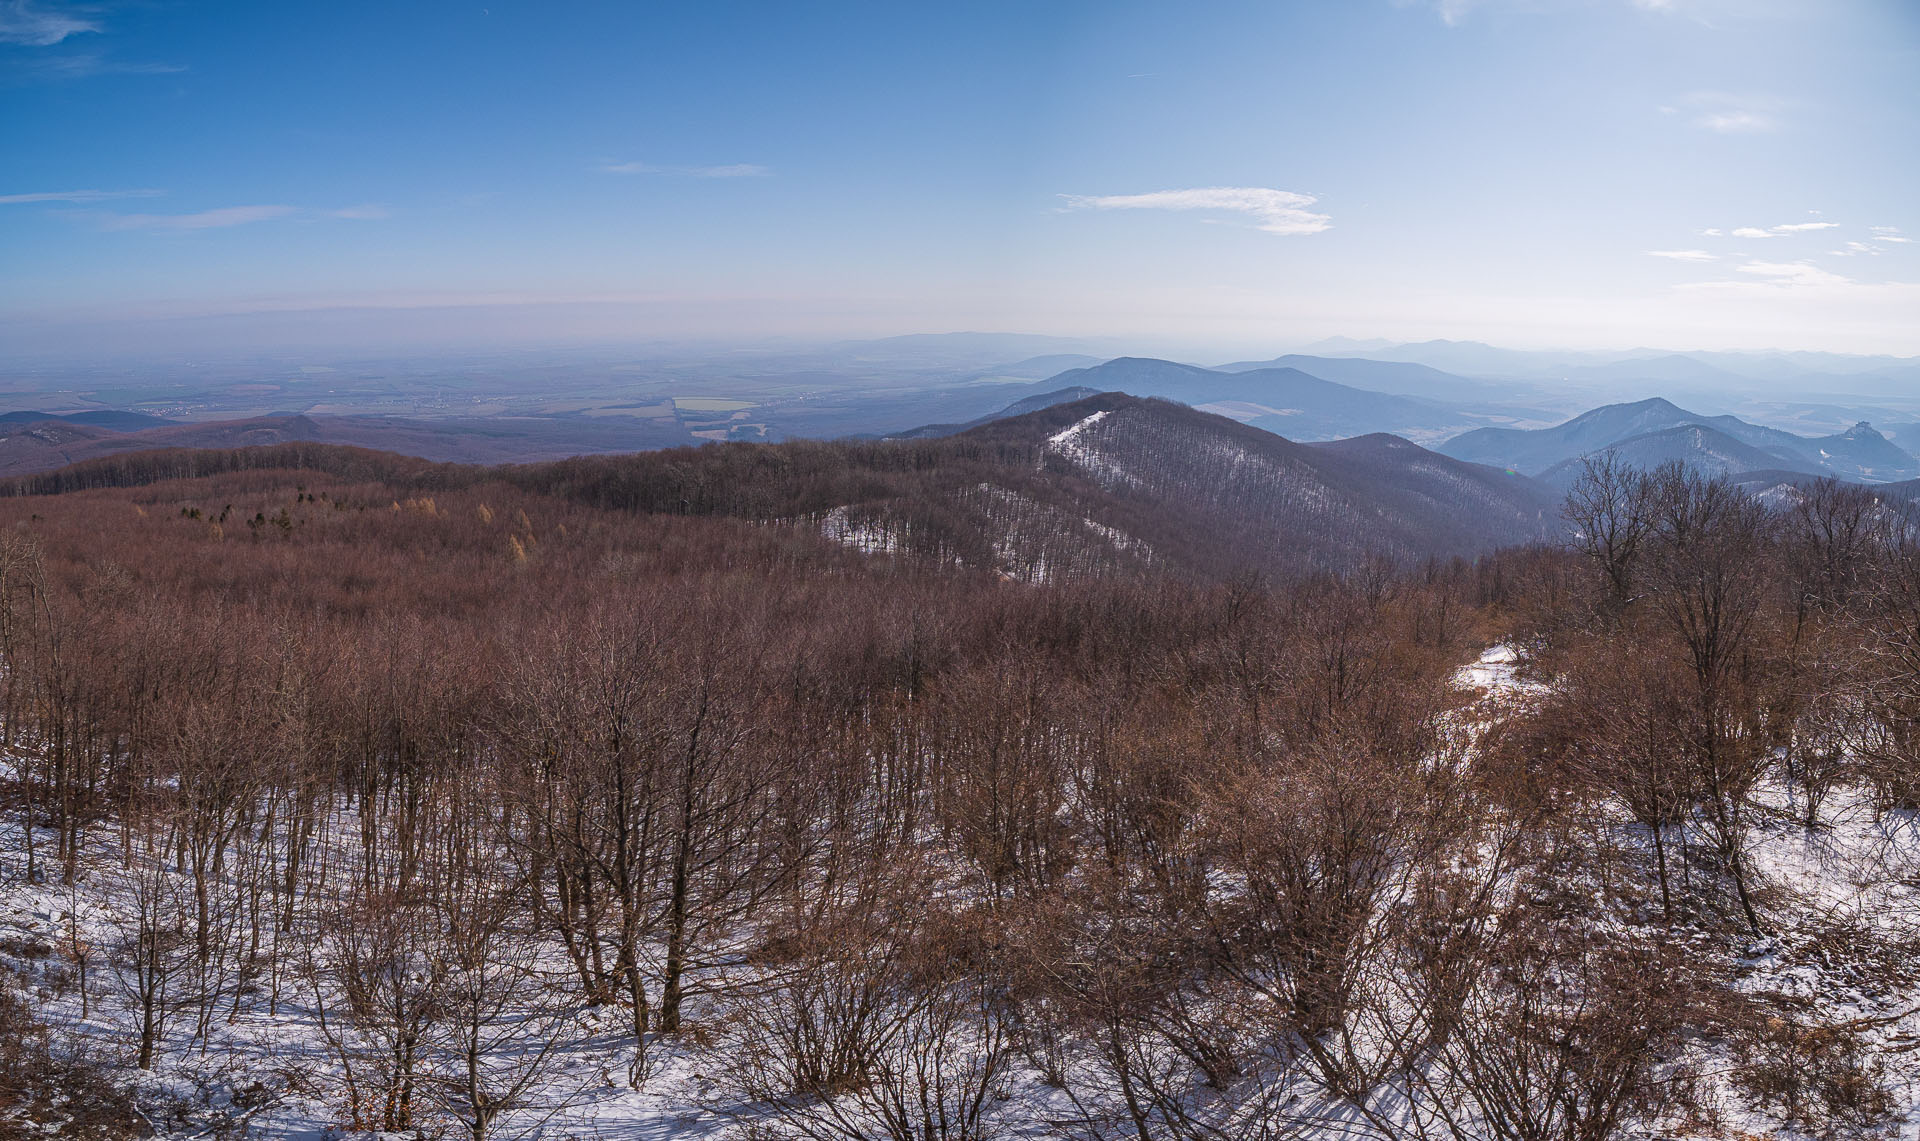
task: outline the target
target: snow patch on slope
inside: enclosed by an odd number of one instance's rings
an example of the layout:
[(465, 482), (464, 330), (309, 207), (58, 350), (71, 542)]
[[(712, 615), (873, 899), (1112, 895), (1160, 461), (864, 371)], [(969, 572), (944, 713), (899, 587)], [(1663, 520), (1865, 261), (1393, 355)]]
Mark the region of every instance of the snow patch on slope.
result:
[(1102, 410), (1096, 412), (1048, 438), (1048, 449), (1085, 469), (1099, 481), (1104, 483), (1113, 482), (1136, 487), (1143, 481), (1103, 454), (1086, 437), (1088, 430), (1108, 416), (1108, 411)]
[(820, 531), (827, 539), (849, 547), (864, 554), (894, 554), (900, 550), (900, 538), (890, 528), (867, 521), (853, 520), (848, 505), (830, 509), (821, 520)]

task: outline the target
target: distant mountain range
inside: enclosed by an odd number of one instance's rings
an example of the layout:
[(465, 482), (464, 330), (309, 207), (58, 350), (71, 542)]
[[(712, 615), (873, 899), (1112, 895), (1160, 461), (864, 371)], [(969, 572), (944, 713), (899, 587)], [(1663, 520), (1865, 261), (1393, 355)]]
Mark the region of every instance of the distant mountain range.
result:
[[(1219, 370), (1153, 358), (1121, 357), (1090, 367), (1061, 372), (1044, 383), (1050, 388), (1078, 387), (1174, 400), (1300, 441), (1326, 440), (1382, 432), (1428, 441), (1443, 438), (1482, 423), (1510, 422), (1527, 414), (1352, 387), (1290, 365), (1248, 361)], [(1378, 366), (1373, 362), (1329, 362), (1348, 375), (1393, 373), (1409, 385), (1442, 391), (1449, 380), (1439, 373), (1415, 367)], [(1471, 381), (1458, 380), (1458, 384), (1472, 389)]]
[[(1886, 435), (1864, 422), (1824, 435), (1801, 435), (1729, 415), (1702, 415), (1663, 397), (1601, 406), (1564, 420), (1524, 400), (1502, 401), (1522, 387), (1387, 355), (1424, 355), (1473, 368), (1520, 356), (1479, 344), (1446, 342), (1349, 351), (1348, 345), (1210, 368), (1152, 357), (1095, 358), (1049, 338), (954, 335), (838, 345), (818, 354), (879, 373), (942, 361), (944, 381), (839, 390), (791, 405), (700, 399), (600, 405), (590, 412), (438, 418), (293, 413), (185, 423), (143, 413), (99, 410), (55, 415), (28, 411), (0, 414), (0, 475), (16, 476), (158, 449), (226, 449), (344, 444), (461, 465), (532, 464), (569, 457), (618, 466), (721, 464), (718, 487), (742, 480), (720, 456), (790, 457), (758, 470), (776, 485), (724, 510), (764, 519), (799, 519), (865, 551), (929, 541), (952, 556), (1018, 577), (1045, 577), (1048, 565), (1121, 565), (1147, 558), (1218, 568), (1332, 568), (1380, 551), (1401, 559), (1466, 554), (1559, 534), (1558, 502), (1588, 456), (1608, 451), (1644, 469), (1674, 460), (1769, 491), (1826, 475), (1889, 486), (1920, 479), (1919, 424), (1895, 424)], [(1555, 357), (1564, 372), (1597, 380), (1616, 367), (1664, 377), (1673, 385), (1739, 382), (1707, 353)], [(843, 465), (811, 491), (779, 488), (798, 456)], [(1843, 404), (1780, 405), (1785, 422), (1831, 424)], [(924, 469), (904, 482), (894, 474), (900, 447), (927, 449)], [(1803, 354), (1763, 358), (1783, 370), (1824, 363)], [(759, 442), (687, 451), (691, 436)], [(955, 530), (927, 539), (932, 518)], [(1901, 366), (1869, 361), (1865, 375)], [(846, 489), (826, 502), (819, 486)]]
[(886, 436), (887, 439), (928, 439), (950, 436), (987, 423), (1022, 415), (1059, 404), (1082, 400), (1098, 394), (1098, 390), (1084, 386), (1071, 386), (1021, 399), (999, 411), (959, 424), (930, 424)]
[(1743, 383), (1801, 391), (1824, 381), (1826, 390), (1866, 395), (1909, 396), (1920, 389), (1920, 358), (1807, 352), (1769, 352), (1671, 351), (1647, 349), (1602, 352), (1511, 350), (1477, 342), (1440, 340), (1399, 344), (1335, 340), (1317, 344), (1310, 350), (1325, 357), (1362, 357), (1373, 361), (1421, 364), (1459, 376), (1488, 381), (1526, 382), (1536, 388), (1547, 383), (1599, 387), (1656, 384), (1704, 389), (1728, 389)]
[(1733, 416), (1703, 416), (1683, 409), (1663, 398), (1599, 407), (1554, 427), (1531, 430), (1489, 427), (1466, 432), (1437, 446), (1442, 453), (1463, 460), (1497, 466), (1565, 484), (1581, 458), (1607, 450), (1646, 468), (1677, 459), (1718, 476), (1766, 470), (1830, 475), (1871, 482), (1888, 482), (1920, 477), (1920, 461), (1863, 422), (1838, 435), (1805, 437), (1745, 422)]
[(1448, 402), (1471, 398), (1493, 399), (1501, 397), (1509, 391), (1507, 386), (1491, 384), (1417, 363), (1382, 361), (1356, 357), (1340, 357), (1291, 354), (1264, 361), (1243, 361), (1216, 366), (1214, 372), (1243, 373), (1283, 368), (1291, 368), (1325, 380), (1384, 393), (1412, 396)]

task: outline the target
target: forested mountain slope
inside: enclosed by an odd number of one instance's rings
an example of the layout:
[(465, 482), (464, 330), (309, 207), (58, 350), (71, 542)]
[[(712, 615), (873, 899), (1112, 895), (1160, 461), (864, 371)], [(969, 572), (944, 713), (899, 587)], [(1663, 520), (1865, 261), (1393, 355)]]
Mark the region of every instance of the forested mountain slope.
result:
[(1146, 563), (1205, 574), (1339, 568), (1377, 554), (1400, 561), (1467, 554), (1559, 534), (1555, 494), (1533, 482), (1437, 455), (1404, 442), (1323, 447), (1298, 444), (1253, 427), (1170, 402), (1109, 393), (987, 423), (948, 438), (890, 443), (741, 445), (616, 457), (587, 457), (512, 471), (519, 484), (602, 506), (768, 519), (823, 518), (833, 513), (835, 533), (866, 549), (913, 551), (1027, 577), (1063, 560), (1101, 566)]
[(599, 508), (646, 513), (725, 516), (819, 531), (865, 552), (974, 567), (1025, 579), (1069, 573), (1136, 573), (1146, 566), (1209, 579), (1248, 571), (1283, 574), (1347, 568), (1375, 555), (1399, 562), (1470, 554), (1561, 534), (1556, 494), (1529, 480), (1449, 459), (1390, 436), (1308, 446), (1180, 404), (1107, 393), (998, 419), (941, 439), (725, 444), (495, 468), (448, 464), (306, 442), (227, 450), (167, 450), (108, 457), (0, 484), (0, 494), (38, 494), (284, 467), (390, 482), (422, 494), (498, 480)]
[[(1826, 437), (1806, 437), (1745, 422), (1731, 415), (1703, 416), (1683, 409), (1660, 397), (1641, 401), (1598, 407), (1557, 426), (1532, 430), (1492, 427), (1469, 431), (1437, 445), (1440, 451), (1460, 459), (1510, 468), (1531, 475), (1542, 475), (1555, 468), (1572, 469), (1582, 457), (1615, 449), (1650, 467), (1693, 450), (1700, 453), (1702, 470), (1712, 474), (1774, 469), (1814, 472), (1881, 483), (1920, 475), (1920, 462), (1866, 424)], [(1671, 434), (1674, 429), (1700, 427), (1713, 435), (1687, 438)]]
[[(1820, 466), (1791, 454), (1781, 455), (1755, 448), (1713, 428), (1700, 424), (1687, 424), (1638, 435), (1610, 444), (1598, 454), (1615, 456), (1639, 470), (1650, 471), (1666, 463), (1677, 462), (1710, 476), (1733, 477), (1768, 471), (1782, 471), (1811, 476), (1825, 474)], [(1580, 476), (1589, 457), (1583, 456), (1559, 462), (1539, 475), (1539, 481), (1563, 489), (1570, 486)]]

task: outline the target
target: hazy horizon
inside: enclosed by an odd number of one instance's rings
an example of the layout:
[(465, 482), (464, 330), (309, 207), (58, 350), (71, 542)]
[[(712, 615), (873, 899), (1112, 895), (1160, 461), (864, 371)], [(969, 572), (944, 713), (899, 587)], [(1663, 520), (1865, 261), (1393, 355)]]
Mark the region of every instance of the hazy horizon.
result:
[(816, 332), (649, 335), (604, 329), (589, 315), (540, 332), (497, 320), (469, 326), (467, 322), (502, 310), (475, 306), (419, 309), (345, 311), (368, 322), (347, 335), (338, 319), (304, 330), (298, 321), (315, 314), (295, 312), (293, 322), (252, 324), (251, 315), (221, 314), (202, 318), (86, 326), (91, 332), (131, 332), (127, 337), (73, 339), (69, 327), (24, 329), (7, 347), (14, 365), (26, 369), (136, 368), (142, 365), (344, 363), (376, 361), (455, 365), (464, 360), (523, 358), (527, 364), (628, 360), (714, 363), (736, 356), (744, 360), (802, 355), (852, 346), (930, 339), (981, 337), (1060, 342), (1053, 349), (1028, 353), (1035, 358), (1058, 353), (1162, 359), (1203, 366), (1296, 354), (1364, 357), (1424, 346), (1480, 346), (1504, 354), (1589, 358), (1593, 362), (1672, 356), (1816, 357), (1843, 360), (1920, 362), (1920, 349), (1912, 353), (1813, 349), (1771, 345), (1712, 347), (1703, 344), (1571, 343), (1548, 340), (1491, 341), (1461, 336), (1400, 337), (1351, 335), (1191, 338), (1151, 334), (1075, 334), (1036, 329), (907, 328), (897, 332)]

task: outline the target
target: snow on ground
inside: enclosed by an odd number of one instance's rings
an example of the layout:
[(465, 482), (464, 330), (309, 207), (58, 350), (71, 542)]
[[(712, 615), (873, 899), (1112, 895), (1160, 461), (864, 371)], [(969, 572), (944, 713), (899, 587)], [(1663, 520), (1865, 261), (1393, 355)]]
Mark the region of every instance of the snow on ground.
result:
[(1502, 643), (1487, 649), (1473, 663), (1462, 668), (1455, 675), (1456, 685), (1483, 692), (1487, 700), (1496, 704), (1522, 701), (1548, 692), (1550, 688), (1540, 683), (1523, 680), (1517, 675), (1521, 659), (1514, 646)]
[[(1777, 782), (1763, 789), (1750, 857), (1776, 920), (1767, 937), (1724, 949), (1739, 992), (1852, 1028), (1881, 1067), (1896, 1110), (1886, 1129), (1833, 1135), (1920, 1141), (1920, 964), (1911, 951), (1920, 945), (1920, 822), (1912, 814), (1880, 812), (1858, 791), (1837, 789), (1822, 807), (1820, 829), (1803, 827), (1804, 805), (1790, 786)], [(292, 982), (275, 1011), (254, 993), (233, 1018), (215, 1017), (205, 1040), (192, 1040), (190, 1018), (176, 1016), (154, 1074), (138, 1076), (156, 1129), (165, 1136), (206, 1137), (221, 1121), (242, 1122), (250, 1138), (331, 1141), (339, 1137), (339, 1103), (328, 1084), (338, 1067)], [(115, 859), (102, 838), (83, 862), (80, 883), (25, 882), (18, 819), (0, 820), (0, 965), (22, 973), (41, 1013), (63, 1034), (89, 1041), (110, 1056), (128, 1057), (135, 1031), (131, 1013), (106, 958), (126, 899), (116, 896)], [(574, 1011), (569, 1038), (542, 1090), (553, 1111), (543, 1136), (655, 1141), (736, 1137), (747, 1107), (724, 1104), (713, 1072), (714, 1054), (689, 1040), (652, 1040), (639, 1090), (627, 1084), (632, 1047), (617, 1009)], [(1756, 1108), (1729, 1080), (1734, 1062), (1721, 1046), (1703, 1047), (1699, 1068), (1718, 1121), (1665, 1137), (1735, 1141), (1808, 1137), (1784, 1126), (1777, 1112)], [(1470, 715), (1483, 722), (1549, 693), (1549, 686), (1522, 677), (1523, 657), (1513, 646), (1495, 645), (1457, 672), (1456, 682), (1481, 694)], [(1043, 1136), (1045, 1120), (1065, 1116), (1064, 1094), (1018, 1065), (994, 1092), (1007, 1137)], [(74, 946), (90, 949), (87, 1014), (71, 977)], [(257, 1081), (272, 1097), (262, 1108), (245, 1109), (248, 1087)], [(1344, 1131), (1331, 1126), (1300, 1141), (1329, 1141)], [(45, 876), (51, 835), (38, 835)], [(696, 1003), (692, 1013), (696, 1026), (714, 1009)]]
[[(1858, 1033), (1869, 1064), (1884, 1066), (1884, 1084), (1893, 1097), (1892, 1114), (1876, 1127), (1858, 1126), (1829, 1137), (1920, 1140), (1920, 954), (1920, 813), (1881, 811), (1863, 789), (1834, 789), (1820, 804), (1818, 828), (1806, 828), (1804, 793), (1776, 775), (1755, 791), (1756, 818), (1747, 855), (1762, 893), (1771, 896), (1766, 935), (1725, 949), (1738, 993), (1809, 1017), (1810, 1021)], [(1814, 1141), (1816, 1136), (1785, 1125), (1777, 1108), (1758, 1106), (1731, 1081), (1736, 1062), (1722, 1046), (1699, 1061), (1706, 1081), (1705, 1099), (1720, 1119), (1717, 1124), (1668, 1137), (1751, 1141), (1774, 1138)], [(1523, 656), (1514, 646), (1499, 643), (1455, 675), (1456, 684), (1481, 693), (1472, 715), (1479, 722), (1551, 694), (1552, 686), (1522, 677)], [(1800, 1058), (1799, 1064), (1810, 1070), (1816, 1063)]]
[[(340, 1066), (303, 998), (304, 983), (285, 977), (274, 1010), (257, 989), (228, 1016), (226, 999), (203, 1040), (195, 1038), (191, 1012), (171, 1016), (152, 1074), (132, 1068), (138, 1023), (108, 952), (124, 936), (128, 900), (118, 893), (117, 856), (98, 843), (88, 852), (75, 885), (61, 885), (59, 866), (50, 861), (52, 834), (37, 829), (41, 883), (28, 883), (24, 875), (24, 837), (17, 819), (0, 820), (0, 964), (21, 976), (38, 1014), (65, 1040), (82, 1042), (139, 1088), (144, 1111), (159, 1135), (201, 1138), (219, 1132), (275, 1141), (334, 1141), (341, 1136)], [(651, 1042), (642, 1089), (630, 1088), (627, 1079), (633, 1052), (621, 1010), (586, 1007), (572, 1012), (566, 1027), (567, 1047), (560, 1051), (540, 1088), (539, 1111), (502, 1123), (498, 1137), (517, 1137), (527, 1125), (545, 1119), (541, 1137), (643, 1141), (721, 1136), (733, 1123), (714, 1106), (701, 1059), (689, 1045), (664, 1038)], [(88, 950), (87, 1011), (84, 1016), (73, 964), (75, 946)]]

